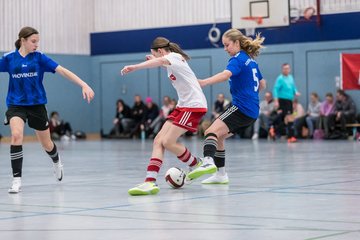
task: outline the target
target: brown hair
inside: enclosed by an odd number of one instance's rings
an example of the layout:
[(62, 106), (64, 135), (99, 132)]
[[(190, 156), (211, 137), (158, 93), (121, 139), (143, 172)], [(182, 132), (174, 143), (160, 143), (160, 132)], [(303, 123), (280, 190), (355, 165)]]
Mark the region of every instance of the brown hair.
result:
[(316, 92), (312, 92), (311, 95), (312, 95), (316, 98), (318, 99), (319, 97), (317, 93)]
[(39, 34), (39, 32), (35, 29), (31, 27), (23, 27), (20, 31), (18, 35), (18, 38), (15, 43), (15, 46), (18, 50), (21, 46), (21, 40), (22, 38), (26, 39), (32, 35), (35, 34)]
[(253, 58), (258, 56), (260, 52), (260, 49), (265, 47), (261, 44), (264, 42), (265, 38), (261, 37), (260, 33), (257, 33), (255, 39), (253, 39), (244, 35), (237, 29), (232, 28), (226, 31), (223, 35), (223, 37), (229, 38), (230, 40), (234, 42), (239, 41), (240, 45), (240, 48), (246, 52), (249, 56)]
[(327, 92), (326, 97), (330, 97), (333, 98), (333, 94), (332, 93), (328, 93)]
[(291, 65), (288, 63), (284, 63), (283, 62), (282, 67), (289, 66)]
[(178, 44), (171, 42), (167, 39), (163, 37), (158, 37), (152, 42), (151, 47), (151, 49), (156, 50), (160, 48), (165, 49), (163, 50), (168, 51), (178, 53), (183, 56), (183, 57), (185, 60), (189, 60), (190, 58), (180, 47)]
[(338, 89), (337, 92), (339, 95), (347, 97), (347, 95), (344, 90)]

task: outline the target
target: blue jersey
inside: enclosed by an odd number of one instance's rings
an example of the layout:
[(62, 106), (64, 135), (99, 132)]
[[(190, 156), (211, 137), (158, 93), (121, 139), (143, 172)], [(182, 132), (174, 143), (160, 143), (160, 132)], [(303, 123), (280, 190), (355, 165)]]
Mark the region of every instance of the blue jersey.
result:
[(37, 52), (29, 53), (26, 57), (22, 57), (19, 52), (15, 50), (4, 55), (0, 60), (0, 72), (9, 72), (9, 84), (6, 102), (8, 106), (12, 105), (27, 106), (46, 104), (47, 100), (43, 82), (44, 72), (50, 72), (55, 73), (55, 70), (58, 64), (41, 52)]
[(249, 117), (256, 119), (259, 114), (259, 82), (263, 79), (257, 63), (254, 59), (252, 59), (245, 51), (241, 51), (230, 59), (226, 68), (226, 70), (230, 71), (232, 74), (229, 81), (230, 86), (230, 90), (232, 97), (232, 101), (233, 105), (237, 106), (240, 112)]

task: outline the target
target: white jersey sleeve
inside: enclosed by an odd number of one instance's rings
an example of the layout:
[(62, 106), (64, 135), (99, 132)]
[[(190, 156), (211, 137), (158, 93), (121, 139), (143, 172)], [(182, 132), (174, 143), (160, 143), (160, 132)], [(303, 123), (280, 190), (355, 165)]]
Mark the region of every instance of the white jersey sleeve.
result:
[(170, 64), (165, 66), (167, 69), (167, 74), (171, 82), (177, 93), (178, 97), (178, 103), (177, 107), (181, 108), (192, 109), (193, 112), (197, 110), (202, 111), (207, 111), (207, 102), (204, 94), (201, 88), (197, 78), (194, 73), (189, 66), (187, 62), (180, 54), (173, 52), (163, 56), (168, 60)]

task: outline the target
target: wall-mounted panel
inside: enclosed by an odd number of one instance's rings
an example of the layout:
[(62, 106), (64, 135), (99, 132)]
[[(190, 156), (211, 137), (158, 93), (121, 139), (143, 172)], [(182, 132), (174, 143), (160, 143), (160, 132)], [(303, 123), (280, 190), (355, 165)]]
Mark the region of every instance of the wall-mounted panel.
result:
[(153, 28), (175, 26), (189, 25), (229, 21), (230, 19), (230, 1), (218, 0), (160, 0), (136, 0), (128, 1), (106, 0), (94, 0), (95, 9), (94, 16), (94, 31), (97, 32)]
[(149, 92), (149, 70), (140, 70), (129, 74), (124, 76), (120, 76), (120, 71), (122, 66), (139, 62), (140, 61), (124, 61), (108, 62), (104, 62), (100, 64), (101, 72), (101, 76), (100, 80), (101, 82), (99, 92), (100, 92), (99, 97), (101, 102), (100, 104), (101, 124), (100, 122), (101, 127), (104, 131), (104, 133), (108, 133), (112, 127), (112, 123), (115, 116), (116, 108), (116, 102), (118, 99), (122, 99), (128, 104), (130, 108), (133, 106), (134, 100), (134, 95), (140, 95), (144, 99), (148, 96)]
[[(294, 65), (294, 54), (295, 53), (286, 51), (287, 52), (267, 52), (260, 54), (260, 56), (256, 59), (259, 65), (259, 68), (261, 72), (263, 77), (267, 82), (267, 89), (264, 91), (270, 91), (272, 92), (275, 82), (277, 78), (281, 73), (281, 68), (282, 64), (286, 63), (290, 64), (293, 69)], [(260, 92), (261, 97), (260, 100), (264, 94), (264, 92)], [(294, 75), (294, 71), (291, 73)]]

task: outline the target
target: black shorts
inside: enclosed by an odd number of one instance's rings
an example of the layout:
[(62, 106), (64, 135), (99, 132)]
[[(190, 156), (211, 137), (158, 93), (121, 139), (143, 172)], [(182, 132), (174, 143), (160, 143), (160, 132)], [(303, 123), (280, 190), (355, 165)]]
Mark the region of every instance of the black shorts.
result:
[(279, 110), (282, 110), (282, 114), (285, 118), (286, 115), (291, 115), (293, 112), (293, 102), (291, 100), (285, 99), (278, 99), (279, 103)]
[(32, 106), (9, 106), (7, 112), (6, 111), (5, 125), (9, 125), (11, 117), (20, 117), (26, 124), (26, 120), (28, 120), (28, 124), (30, 128), (41, 131), (45, 130), (49, 128), (49, 121), (46, 108), (45, 109), (45, 105), (36, 105)]
[(234, 105), (227, 107), (227, 109), (217, 118), (223, 121), (227, 126), (229, 129), (229, 133), (240, 133), (256, 121), (256, 119), (247, 116), (240, 112), (238, 108)]

